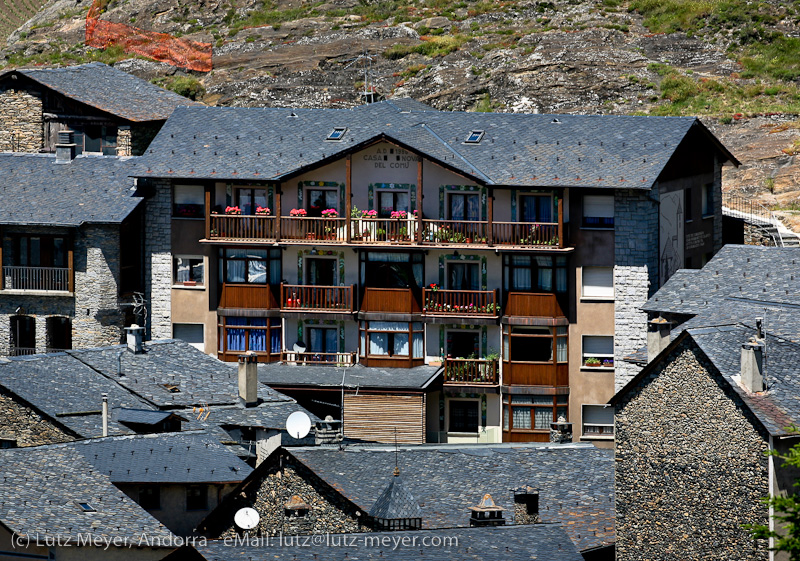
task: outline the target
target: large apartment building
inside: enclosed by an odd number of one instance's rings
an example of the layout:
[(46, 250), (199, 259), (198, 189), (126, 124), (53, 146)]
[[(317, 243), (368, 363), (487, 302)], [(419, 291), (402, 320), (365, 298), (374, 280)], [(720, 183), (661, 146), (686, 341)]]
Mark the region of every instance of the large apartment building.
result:
[[(183, 338), (226, 361), (252, 350), (264, 364), (282, 362), (302, 376), (301, 369), (358, 364), (362, 380), (372, 371), (403, 381), (405, 371), (443, 363), (440, 383), (424, 385), (418, 408), (427, 441), (547, 441), (558, 419), (572, 423), (573, 438), (603, 444), (613, 438), (613, 410), (603, 405), (636, 371), (621, 358), (644, 345), (647, 315), (638, 309), (677, 268), (699, 268), (722, 246), (721, 165), (738, 162), (697, 119), (612, 116), (530, 115), (440, 112), (410, 100), (394, 100), (347, 110), (184, 107), (174, 111), (137, 166), (140, 192), (150, 194), (146, 206), (147, 241), (146, 278), (150, 336)], [(330, 378), (342, 380), (341, 368), (332, 368)]]

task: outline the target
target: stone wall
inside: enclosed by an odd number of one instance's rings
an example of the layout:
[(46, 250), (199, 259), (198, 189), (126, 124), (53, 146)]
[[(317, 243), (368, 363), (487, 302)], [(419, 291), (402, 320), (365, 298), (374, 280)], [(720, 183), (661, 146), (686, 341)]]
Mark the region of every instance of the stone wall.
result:
[(770, 236), (762, 229), (750, 223), (744, 223), (744, 244), (749, 245), (755, 245), (772, 247), (776, 246), (774, 239)]
[(41, 98), (38, 92), (30, 92), (6, 86), (0, 86), (0, 151), (37, 152), (43, 147), (43, 107)]
[(168, 180), (149, 180), (146, 190), (153, 194), (146, 200), (145, 215), (145, 297), (148, 303), (148, 327), (150, 339), (172, 338), (171, 313), (172, 261), (171, 246), (171, 224), (172, 200), (171, 185)]
[(767, 435), (756, 430), (753, 419), (743, 414), (744, 406), (736, 393), (722, 385), (717, 371), (688, 337), (666, 360), (639, 384), (616, 409), (615, 446), (616, 553), (618, 561), (647, 559), (651, 561), (666, 560), (735, 559), (768, 560), (767, 543), (752, 540), (742, 524), (766, 524), (768, 511), (760, 500), (769, 494), (767, 447)]
[[(337, 494), (326, 489), (326, 485), (314, 474), (290, 457), (284, 456), (282, 468), (276, 461), (266, 469), (260, 484), (252, 486), (245, 491), (246, 497), (237, 497), (233, 504), (228, 503), (226, 510), (234, 514), (238, 509), (248, 506), (258, 511), (260, 518), (259, 526), (251, 531), (251, 535), (263, 536), (308, 534), (317, 533), (345, 533), (371, 531), (361, 523), (366, 514), (359, 511)], [(284, 506), (294, 495), (298, 495), (310, 508), (305, 516), (286, 516)], [(237, 532), (232, 515), (221, 517), (227, 524), (219, 534), (220, 538), (236, 536)]]
[(119, 126), (117, 133), (117, 141), (116, 156), (132, 156), (132, 132), (130, 126)]
[(130, 145), (130, 155), (136, 156), (143, 155), (155, 136), (163, 125), (163, 121), (158, 123), (149, 123), (135, 124), (131, 126), (130, 131), (131, 138)]
[(715, 158), (713, 185), (714, 193), (714, 213), (713, 236), (713, 250), (715, 254), (722, 248), (723, 244), (722, 191), (722, 166), (723, 162), (721, 157), (718, 153)]
[(15, 440), (18, 446), (36, 446), (46, 444), (72, 441), (74, 438), (49, 421), (41, 417), (38, 413), (14, 400), (11, 396), (0, 393), (0, 438), (5, 439)]
[(646, 345), (647, 315), (639, 309), (649, 298), (658, 286), (658, 240), (659, 230), (658, 203), (651, 199), (658, 194), (655, 189), (651, 192), (618, 190), (615, 194), (615, 265), (614, 269), (615, 317), (614, 355), (615, 375), (615, 392), (638, 373), (639, 367), (623, 361), (624, 357)]

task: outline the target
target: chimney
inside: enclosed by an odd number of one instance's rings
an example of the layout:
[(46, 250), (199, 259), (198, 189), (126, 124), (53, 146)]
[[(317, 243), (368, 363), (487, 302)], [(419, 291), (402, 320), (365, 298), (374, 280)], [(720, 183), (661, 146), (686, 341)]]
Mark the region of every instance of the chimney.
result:
[(741, 359), (741, 384), (750, 393), (762, 392), (765, 388), (764, 383), (763, 370), (764, 348), (763, 340), (753, 337), (747, 343), (742, 344)]
[(647, 359), (649, 363), (668, 346), (670, 342), (670, 335), (672, 324), (671, 322), (661, 317), (648, 321), (647, 346)]
[(524, 524), (533, 524), (540, 523), (539, 508), (539, 490), (527, 485), (514, 490), (514, 522), (519, 525)]
[(245, 407), (252, 407), (258, 404), (257, 385), (258, 385), (257, 372), (257, 355), (249, 350), (246, 354), (238, 356), (238, 378), (239, 398)]
[(133, 323), (131, 326), (125, 328), (127, 346), (129, 350), (135, 354), (140, 354), (144, 353), (144, 336), (145, 328)]
[(68, 129), (66, 130), (62, 130), (57, 133), (58, 137), (58, 141), (55, 146), (56, 150), (56, 158), (55, 163), (60, 164), (71, 162), (75, 157), (76, 151), (76, 145), (74, 142), (74, 132)]
[(108, 397), (106, 393), (102, 393), (102, 436), (104, 437), (108, 436)]
[(502, 513), (506, 509), (497, 505), (493, 500), (490, 494), (486, 493), (477, 506), (467, 507), (471, 511), (470, 524), (471, 527), (480, 527), (505, 525), (505, 520)]

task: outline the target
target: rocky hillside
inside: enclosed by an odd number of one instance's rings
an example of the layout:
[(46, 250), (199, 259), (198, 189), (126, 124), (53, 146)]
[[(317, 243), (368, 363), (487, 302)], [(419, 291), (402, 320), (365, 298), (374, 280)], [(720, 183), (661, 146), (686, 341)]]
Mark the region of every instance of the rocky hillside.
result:
[(364, 92), (381, 97), (410, 96), (443, 110), (609, 113), (613, 114), (700, 115), (745, 164), (726, 173), (725, 188), (759, 195), (771, 205), (800, 210), (800, 169), (796, 160), (800, 147), (800, 1), (770, 0), (752, 4), (733, 0), (564, 0), (542, 1), (518, 0), (317, 0), (97, 0), (105, 10), (100, 19), (213, 44), (213, 70), (207, 73), (188, 72), (140, 57), (132, 58), (117, 46), (101, 51), (84, 47), (85, 19), (91, 0), (52, 0), (39, 13), (10, 35), (0, 57), (1, 65), (65, 64), (99, 59), (213, 105), (348, 107), (362, 102)]

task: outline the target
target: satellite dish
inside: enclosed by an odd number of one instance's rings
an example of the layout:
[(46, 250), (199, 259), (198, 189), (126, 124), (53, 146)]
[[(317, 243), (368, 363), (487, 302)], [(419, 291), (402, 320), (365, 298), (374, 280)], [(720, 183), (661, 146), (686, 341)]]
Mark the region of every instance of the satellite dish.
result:
[(308, 415), (300, 410), (291, 414), (286, 421), (286, 430), (291, 436), (297, 439), (301, 439), (308, 435), (311, 428), (311, 421)]
[(306, 344), (302, 341), (297, 341), (293, 346), (293, 348), (294, 352), (299, 353), (303, 353), (305, 352), (307, 348)]
[(240, 528), (246, 530), (250, 530), (254, 528), (259, 524), (260, 516), (256, 510), (248, 506), (237, 511), (234, 516), (234, 523)]

